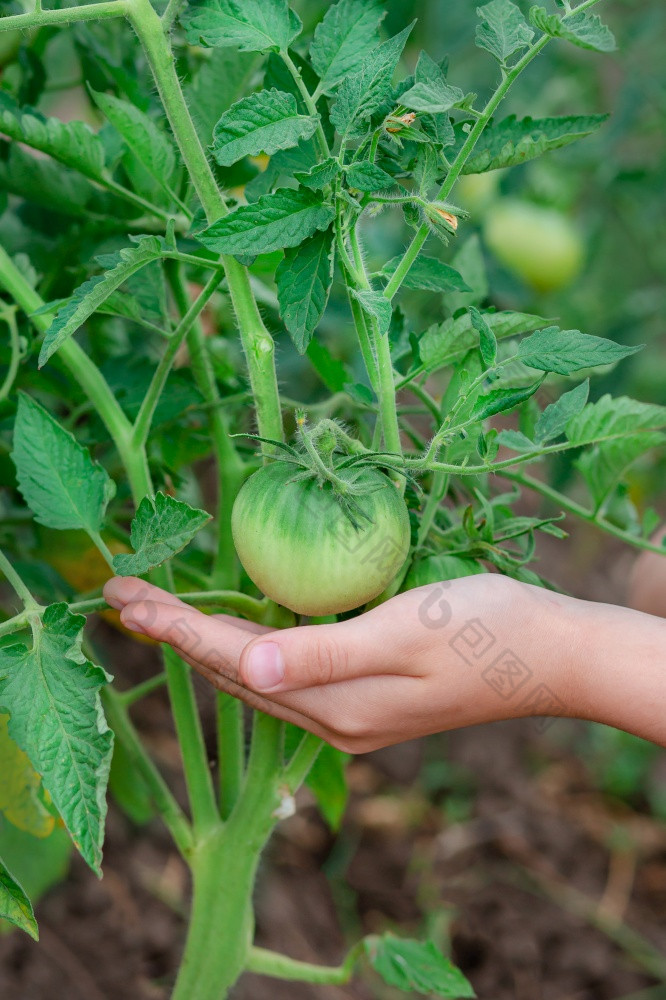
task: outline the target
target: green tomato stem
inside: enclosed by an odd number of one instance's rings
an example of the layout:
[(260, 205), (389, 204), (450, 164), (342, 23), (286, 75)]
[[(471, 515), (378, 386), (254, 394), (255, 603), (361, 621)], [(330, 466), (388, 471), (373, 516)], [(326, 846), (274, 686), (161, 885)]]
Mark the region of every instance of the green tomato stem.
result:
[(0, 31), (26, 30), (30, 28), (51, 25), (64, 25), (76, 22), (92, 20), (103, 20), (125, 16), (128, 11), (128, 3), (124, 0), (107, 0), (107, 2), (88, 4), (71, 8), (47, 10), (41, 10), (41, 4), (37, 4), (34, 12), (4, 17), (0, 18)]
[(131, 689), (117, 693), (118, 697), (125, 708), (129, 708), (137, 702), (148, 696), (163, 687), (167, 681), (166, 673), (162, 672), (131, 688)]
[(344, 985), (351, 981), (357, 964), (361, 956), (364, 946), (361, 941), (349, 954), (342, 965), (338, 967), (329, 967), (298, 961), (277, 953), (254, 947), (250, 950), (246, 968), (248, 972), (283, 980), (308, 982), (313, 984)]
[(323, 740), (311, 733), (305, 733), (299, 745), (283, 771), (283, 781), (292, 794), (296, 793), (306, 779), (325, 744)]
[(16, 379), (20, 365), (21, 355), (21, 345), (19, 332), (15, 314), (15, 307), (9, 306), (0, 313), (0, 320), (4, 320), (7, 324), (9, 333), (10, 356), (10, 360), (6, 376), (0, 388), (0, 402), (3, 402), (9, 395)]
[(245, 746), (244, 715), (242, 702), (224, 692), (217, 691), (216, 698), (217, 742), (219, 760), (218, 764), (219, 806), (222, 819), (227, 820), (231, 814), (241, 793), (245, 770)]
[(287, 49), (280, 51), (280, 55), (291, 75), (297, 87), (309, 114), (319, 120), (316, 132), (318, 142), (322, 156), (327, 159), (330, 155), (330, 150), (321, 122), (315, 101), (309, 92), (304, 82), (300, 71), (290, 56)]
[(27, 586), (13, 567), (5, 555), (0, 550), (0, 571), (5, 577), (10, 585), (22, 602), (26, 611), (33, 612), (39, 607)]

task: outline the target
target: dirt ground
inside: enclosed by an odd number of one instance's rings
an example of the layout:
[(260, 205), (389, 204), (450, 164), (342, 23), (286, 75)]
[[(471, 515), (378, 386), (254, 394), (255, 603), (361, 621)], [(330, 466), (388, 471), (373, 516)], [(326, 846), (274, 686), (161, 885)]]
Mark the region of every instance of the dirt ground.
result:
[[(633, 808), (598, 792), (578, 751), (583, 726), (560, 719), (545, 730), (534, 721), (495, 724), (397, 747), (355, 760), (351, 768), (352, 803), (342, 831), (333, 838), (305, 792), (297, 816), (282, 824), (264, 860), (257, 892), (258, 942), (304, 960), (335, 964), (358, 935), (390, 929), (416, 936), (429, 934), (450, 952), (485, 1000), (666, 1000), (666, 985), (648, 971), (666, 955), (666, 830), (639, 803)], [(22, 1000), (167, 1000), (183, 942), (188, 889), (187, 873), (158, 821), (138, 830), (112, 804), (108, 826), (104, 879), (100, 882), (75, 858), (68, 881), (52, 891), (37, 907), (42, 939), (38, 945), (18, 933), (0, 938), (0, 996)], [(556, 542), (542, 551), (542, 570), (577, 595), (620, 602), (629, 558), (595, 535), (583, 533), (565, 547), (570, 561), (563, 568)], [(314, 987), (245, 976), (234, 993), (236, 1000), (393, 1000), (400, 996), (369, 975), (346, 988)], [(136, 718), (162, 768), (175, 773), (178, 753), (164, 700), (154, 695), (137, 710)], [(118, 637), (116, 673), (121, 681), (135, 682), (155, 669), (145, 648)], [(196, 685), (212, 732), (211, 695), (204, 683)]]

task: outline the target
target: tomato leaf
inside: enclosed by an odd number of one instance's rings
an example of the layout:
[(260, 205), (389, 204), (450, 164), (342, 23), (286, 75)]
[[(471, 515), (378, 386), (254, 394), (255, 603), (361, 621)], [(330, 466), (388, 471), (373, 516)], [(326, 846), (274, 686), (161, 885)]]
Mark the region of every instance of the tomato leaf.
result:
[[(412, 289), (420, 289), (438, 292), (455, 291), (470, 292), (471, 288), (467, 285), (462, 276), (455, 268), (435, 258), (422, 255), (416, 258), (402, 283), (404, 287)], [(393, 275), (402, 258), (398, 256), (387, 262), (382, 269), (382, 274), (388, 278)]]
[(576, 387), (563, 395), (553, 403), (546, 407), (537, 420), (534, 429), (535, 442), (540, 445), (557, 438), (563, 433), (569, 423), (583, 408), (587, 402), (589, 394), (589, 379), (586, 379)]
[(518, 351), (518, 358), (529, 367), (543, 371), (566, 375), (588, 368), (615, 363), (641, 350), (643, 345), (635, 346), (621, 345), (607, 339), (581, 333), (577, 330), (561, 330), (557, 327), (552, 326), (538, 331), (521, 341)]
[(325, 310), (333, 279), (334, 253), (334, 237), (331, 230), (316, 234), (297, 247), (287, 249), (276, 271), (276, 281), (280, 314), (300, 354), (304, 353)]
[(59, 310), (45, 336), (40, 353), (39, 366), (43, 367), (49, 359), (109, 297), (117, 289), (129, 278), (145, 266), (163, 257), (167, 249), (164, 239), (156, 236), (147, 236), (135, 239), (135, 246), (122, 249), (117, 254), (105, 255), (104, 262), (108, 269), (102, 274), (90, 278), (74, 292), (65, 306)]
[(296, 246), (319, 230), (327, 229), (334, 216), (334, 208), (308, 190), (279, 189), (273, 193), (262, 196), (254, 203), (241, 206), (197, 235), (197, 239), (207, 248), (219, 253), (238, 254), (255, 254), (271, 252), (275, 250)]
[(0, 857), (0, 918), (7, 920), (27, 933), (35, 940), (39, 939), (37, 924), (30, 900), (19, 883), (13, 877)]
[(237, 48), (241, 51), (254, 51), (261, 52), (286, 50), (300, 33), (302, 25), (299, 16), (290, 9), (286, 0), (213, 0), (191, 0), (181, 16), (181, 22), (186, 29), (188, 41), (192, 44), (202, 43), (209, 46)]
[(482, 23), (476, 29), (476, 45), (490, 52), (502, 65), (514, 53), (528, 47), (533, 37), (534, 33), (523, 16), (518, 6), (509, 0), (491, 0), (491, 2), (476, 9)]
[[(516, 115), (511, 115), (499, 122), (491, 121), (463, 168), (463, 174), (476, 174), (520, 164), (536, 158), (547, 152), (564, 147), (598, 130), (607, 119), (609, 115), (564, 116), (534, 119), (529, 116), (518, 120)], [(457, 127), (456, 132), (456, 151), (461, 147), (467, 135)]]
[(294, 177), (304, 186), (313, 190), (321, 190), (334, 180), (341, 170), (339, 162), (336, 158), (331, 157), (313, 166), (308, 172), (295, 172)]
[(446, 112), (463, 99), (463, 91), (448, 84), (445, 74), (441, 68), (426, 52), (421, 51), (415, 71), (413, 85), (400, 96), (400, 103), (407, 107), (416, 111), (437, 114)]
[(497, 339), (492, 329), (480, 311), (474, 307), (470, 307), (470, 314), (472, 325), (479, 335), (480, 349), (481, 356), (483, 363), (486, 368), (491, 368), (495, 364), (497, 357)]
[(19, 142), (49, 155), (66, 165), (93, 179), (100, 179), (105, 165), (105, 149), (99, 138), (86, 123), (76, 121), (63, 122), (56, 118), (49, 118), (31, 107), (20, 108), (9, 92), (1, 91), (0, 96), (0, 132)]
[(372, 192), (394, 187), (397, 183), (392, 176), (375, 164), (368, 161), (363, 161), (352, 165), (346, 170), (346, 179), (349, 187), (365, 192)]
[(480, 421), (502, 412), (508, 412), (531, 397), (539, 389), (542, 379), (531, 385), (525, 386), (496, 389), (478, 397), (472, 411), (472, 416)]
[(96, 534), (102, 527), (107, 506), (115, 493), (115, 485), (103, 468), (92, 460), (89, 450), (79, 444), (72, 435), (58, 424), (36, 401), (21, 392), (19, 399), (14, 435), (12, 458), (16, 467), (19, 489), (40, 524), (61, 530), (82, 529)]
[(344, 78), (337, 92), (337, 99), (331, 111), (331, 121), (340, 135), (358, 135), (364, 132), (368, 120), (381, 106), (391, 91), (393, 75), (413, 25), (413, 23), (397, 35), (378, 46), (368, 54), (360, 70)]
[[(431, 326), (422, 335), (419, 341), (419, 351), (423, 369), (432, 372), (463, 357), (468, 351), (477, 347), (479, 334), (473, 328), (470, 313), (466, 312), (461, 315)], [(490, 312), (481, 313), (498, 340), (529, 332), (542, 324), (545, 319), (530, 314), (505, 311), (496, 313)]]
[(40, 838), (46, 837), (52, 832), (55, 822), (53, 815), (46, 809), (39, 795), (41, 779), (32, 766), (27, 756), (9, 735), (7, 715), (0, 715), (0, 810), (16, 828)]
[(546, 9), (538, 6), (533, 6), (529, 12), (530, 23), (535, 27), (551, 37), (562, 38), (578, 46), (583, 48), (605, 53), (614, 51), (617, 46), (613, 33), (601, 20), (598, 16), (587, 11), (573, 12), (564, 19), (553, 14), (549, 14)]
[(299, 114), (296, 99), (292, 94), (284, 93), (274, 88), (253, 94), (235, 103), (219, 120), (214, 128), (212, 150), (218, 164), (228, 166), (247, 155), (254, 156), (264, 153), (270, 155), (279, 150), (296, 146), (301, 139), (308, 138), (315, 132), (319, 119), (311, 116)]
[(43, 781), (75, 844), (88, 864), (99, 874), (106, 812), (105, 794), (111, 760), (113, 737), (106, 723), (100, 700), (100, 690), (110, 680), (104, 670), (88, 661), (80, 650), (85, 618), (70, 613), (66, 604), (54, 604), (46, 609), (30, 649), (20, 643), (0, 650), (0, 709), (10, 715), (9, 734), (25, 753)]
[(145, 496), (139, 506), (131, 526), (131, 542), (135, 551), (132, 555), (123, 553), (113, 557), (114, 568), (119, 576), (141, 576), (181, 551), (210, 519), (210, 515), (205, 511), (193, 508), (183, 502), (158, 491), (154, 499)]
[(386, 334), (390, 327), (392, 315), (392, 306), (390, 301), (380, 292), (372, 290), (361, 290), (359, 291), (352, 289), (352, 293), (361, 305), (365, 312), (377, 320), (380, 334)]
[(53, 160), (38, 158), (15, 143), (6, 143), (3, 139), (0, 143), (0, 190), (16, 195), (30, 202), (65, 215), (84, 217), (93, 209), (100, 209), (106, 204), (108, 211), (108, 204), (89, 180)]
[(341, 0), (329, 7), (315, 30), (309, 54), (312, 67), (320, 78), (319, 91), (329, 95), (341, 81), (362, 68), (366, 58), (376, 46), (379, 40), (379, 25), (386, 13), (378, 0)]
[(364, 941), (366, 954), (372, 967), (387, 984), (408, 992), (415, 992), (449, 998), (474, 998), (476, 995), (471, 985), (461, 972), (440, 952), (432, 941), (422, 942), (397, 937), (388, 933), (380, 937), (369, 937)]

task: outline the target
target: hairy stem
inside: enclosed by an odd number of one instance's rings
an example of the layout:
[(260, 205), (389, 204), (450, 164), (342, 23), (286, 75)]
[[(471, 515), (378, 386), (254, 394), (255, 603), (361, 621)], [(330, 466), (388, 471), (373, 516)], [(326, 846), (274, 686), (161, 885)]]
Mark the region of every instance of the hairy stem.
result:
[(22, 602), (26, 611), (32, 611), (39, 607), (27, 586), (13, 567), (5, 555), (0, 550), (0, 571), (5, 577), (10, 585)]
[(253, 946), (248, 957), (247, 970), (256, 974), (289, 981), (301, 981), (315, 984), (344, 985), (350, 982), (363, 949), (362, 942), (351, 951), (342, 965), (338, 967), (329, 967), (298, 961), (283, 955)]

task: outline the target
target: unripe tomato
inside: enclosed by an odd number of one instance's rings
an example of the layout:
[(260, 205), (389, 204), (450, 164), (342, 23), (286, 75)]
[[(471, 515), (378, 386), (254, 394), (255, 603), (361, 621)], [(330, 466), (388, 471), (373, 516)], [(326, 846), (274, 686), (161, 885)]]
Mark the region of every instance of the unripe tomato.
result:
[(538, 292), (548, 292), (567, 286), (579, 273), (584, 261), (584, 244), (578, 231), (572, 222), (558, 210), (507, 197), (499, 201), (489, 209), (484, 222), (484, 236), (486, 243), (500, 262)]
[[(390, 582), (404, 562), (409, 549), (410, 529), (408, 512), (402, 497), (384, 474), (370, 467), (356, 474), (355, 484), (371, 491), (353, 498), (354, 525), (342, 508), (329, 481), (320, 486), (314, 479), (292, 481), (299, 470), (287, 463), (275, 462), (260, 469), (247, 480), (237, 497), (232, 514), (232, 529), (238, 555), (250, 578), (271, 599), (300, 614), (318, 616), (340, 613), (359, 607), (379, 595)], [(351, 482), (351, 473), (339, 470), (337, 474)]]

